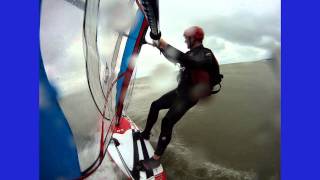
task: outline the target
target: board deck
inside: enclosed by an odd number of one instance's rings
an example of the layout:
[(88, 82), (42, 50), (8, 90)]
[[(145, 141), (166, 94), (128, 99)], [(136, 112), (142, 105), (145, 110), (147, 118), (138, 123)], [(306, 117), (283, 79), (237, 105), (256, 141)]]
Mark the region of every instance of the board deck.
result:
[[(120, 143), (118, 146), (116, 141), (111, 141), (108, 147), (108, 153), (114, 162), (128, 178), (133, 179), (132, 173), (134, 166), (134, 159), (135, 153), (138, 153), (138, 160), (142, 160), (145, 159), (146, 154), (148, 158), (154, 155), (154, 150), (152, 146), (148, 140), (143, 140), (147, 151), (143, 154), (143, 149), (144, 149), (140, 140), (133, 140), (133, 132), (140, 130), (131, 119), (127, 117), (122, 117), (120, 120), (120, 126), (113, 128), (113, 138)], [(139, 171), (139, 176), (135, 180), (139, 179), (140, 180), (165, 180), (166, 176), (162, 165), (158, 166), (160, 167), (154, 169), (148, 174), (144, 171)], [(134, 148), (134, 143), (136, 143), (136, 148)]]

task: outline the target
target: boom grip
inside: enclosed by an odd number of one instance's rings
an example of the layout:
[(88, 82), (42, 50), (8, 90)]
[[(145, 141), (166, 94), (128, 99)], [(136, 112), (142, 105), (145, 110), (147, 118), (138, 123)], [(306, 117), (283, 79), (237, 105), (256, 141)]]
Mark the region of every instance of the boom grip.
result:
[(161, 32), (160, 32), (157, 34), (153, 34), (151, 30), (150, 32), (150, 37), (154, 40), (159, 40), (161, 37)]
[(150, 37), (154, 40), (159, 40), (161, 36), (161, 33), (159, 29), (159, 5), (158, 0), (141, 0), (143, 8), (149, 24), (151, 30), (150, 35)]

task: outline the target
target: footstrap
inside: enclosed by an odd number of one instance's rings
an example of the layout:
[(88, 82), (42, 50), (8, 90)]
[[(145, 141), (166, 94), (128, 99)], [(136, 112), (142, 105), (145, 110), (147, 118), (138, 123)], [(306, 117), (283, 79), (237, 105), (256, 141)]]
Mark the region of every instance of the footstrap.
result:
[[(144, 159), (149, 159), (149, 155), (147, 150), (145, 142), (142, 136), (139, 136), (140, 138), (141, 145), (143, 153)], [(147, 178), (151, 177), (155, 174), (153, 174), (153, 170), (151, 169), (147, 169), (146, 172)]]

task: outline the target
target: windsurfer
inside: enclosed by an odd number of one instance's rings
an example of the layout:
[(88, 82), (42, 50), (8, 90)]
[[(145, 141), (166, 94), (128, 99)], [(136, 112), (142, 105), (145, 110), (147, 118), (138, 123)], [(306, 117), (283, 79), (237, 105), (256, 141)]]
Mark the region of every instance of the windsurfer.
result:
[(154, 41), (155, 45), (164, 55), (168, 60), (174, 63), (179, 63), (181, 67), (180, 72), (180, 79), (177, 88), (165, 94), (158, 99), (152, 102), (147, 119), (145, 130), (138, 135), (141, 136), (145, 139), (149, 139), (151, 130), (157, 120), (160, 109), (169, 109), (162, 121), (161, 127), (161, 131), (155, 153), (151, 158), (140, 162), (144, 169), (152, 169), (160, 166), (160, 159), (166, 148), (170, 142), (174, 125), (181, 119), (186, 112), (196, 104), (201, 99), (209, 96), (212, 88), (215, 84), (214, 81), (215, 77), (219, 75), (219, 65), (214, 55), (210, 49), (204, 47), (202, 43), (204, 36), (203, 29), (197, 26), (193, 26), (185, 30), (184, 34), (185, 42), (190, 50), (185, 53), (182, 52), (170, 45), (164, 40), (162, 38), (158, 41)]

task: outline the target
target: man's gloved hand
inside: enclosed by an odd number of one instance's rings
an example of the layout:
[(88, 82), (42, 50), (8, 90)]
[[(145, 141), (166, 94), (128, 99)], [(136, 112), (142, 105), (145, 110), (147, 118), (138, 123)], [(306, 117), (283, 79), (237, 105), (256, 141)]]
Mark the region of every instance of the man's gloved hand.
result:
[(162, 50), (164, 50), (167, 46), (168, 45), (166, 41), (161, 38), (158, 40), (153, 40), (153, 45), (159, 49)]
[(153, 40), (153, 43), (152, 43), (154, 47), (155, 47), (159, 48), (160, 42), (160, 40)]

